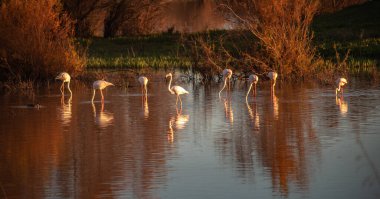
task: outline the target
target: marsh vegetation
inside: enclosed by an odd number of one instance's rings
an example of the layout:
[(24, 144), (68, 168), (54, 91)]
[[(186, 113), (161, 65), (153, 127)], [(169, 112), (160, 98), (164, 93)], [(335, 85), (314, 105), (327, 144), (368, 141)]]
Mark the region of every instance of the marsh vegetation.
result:
[[(16, 85), (22, 85), (18, 82), (31, 82), (50, 79), (64, 70), (81, 79), (88, 79), (88, 70), (108, 69), (131, 70), (153, 69), (158, 70), (179, 69), (192, 72), (200, 72), (207, 78), (219, 74), (221, 70), (228, 67), (233, 69), (243, 76), (253, 72), (259, 74), (274, 70), (280, 73), (279, 79), (304, 80), (315, 79), (328, 84), (338, 75), (358, 75), (376, 79), (380, 52), (379, 15), (380, 1), (372, 1), (346, 8), (346, 6), (364, 2), (362, 1), (335, 1), (334, 5), (324, 1), (319, 4), (315, 1), (297, 1), (291, 0), (282, 2), (274, 1), (263, 2), (258, 0), (236, 2), (230, 1), (216, 1), (209, 9), (213, 8), (231, 21), (227, 22), (234, 29), (222, 30), (211, 30), (196, 32), (180, 32), (171, 26), (164, 32), (145, 31), (142, 30), (121, 36), (104, 38), (91, 36), (87, 22), (78, 20), (91, 16), (86, 14), (109, 8), (127, 8), (130, 4), (94, 4), (93, 10), (86, 10), (91, 1), (84, 1), (76, 13), (71, 12), (75, 5), (69, 0), (63, 2), (62, 7), (58, 0), (50, 0), (43, 4), (25, 3), (21, 0), (2, 1), (1, 24), (0, 28), (2, 45), (0, 51), (1, 81)], [(147, 24), (148, 17), (133, 25), (139, 27)], [(144, 1), (140, 10), (154, 9)], [(127, 20), (123, 15), (113, 20)], [(163, 12), (154, 8), (156, 14)], [(134, 15), (141, 16), (141, 10)], [(31, 20), (38, 17), (42, 20)], [(247, 5), (255, 5), (243, 9)], [(268, 13), (277, 13), (269, 16)], [(17, 20), (21, 23), (12, 23)]]

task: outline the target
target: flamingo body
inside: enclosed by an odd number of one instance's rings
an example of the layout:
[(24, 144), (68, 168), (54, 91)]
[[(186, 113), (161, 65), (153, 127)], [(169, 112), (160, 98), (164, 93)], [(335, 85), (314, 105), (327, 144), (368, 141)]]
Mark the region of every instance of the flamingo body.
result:
[(257, 75), (253, 74), (252, 73), (249, 77), (249, 82), (252, 83), (257, 84), (257, 83), (259, 79)]
[(109, 86), (113, 86), (115, 85), (111, 83), (103, 80), (98, 80), (94, 82), (93, 85), (93, 93), (92, 102), (93, 102), (95, 95), (95, 91), (96, 89), (100, 90), (102, 98), (102, 101), (104, 101), (104, 97), (102, 91), (104, 89)]
[(256, 94), (256, 85), (259, 79), (257, 75), (253, 74), (252, 73), (249, 77), (248, 82), (249, 80), (250, 85), (246, 95), (246, 101), (248, 100), (248, 96), (253, 84), (255, 85), (254, 92), (255, 96)]
[(225, 78), (229, 78), (230, 79), (231, 78), (233, 73), (231, 69), (224, 69), (222, 73), (223, 77)]
[(185, 89), (180, 86), (172, 86), (171, 89), (176, 95), (189, 94), (189, 92), (185, 90)]
[(60, 81), (66, 82), (70, 82), (71, 78), (70, 76), (67, 72), (63, 72), (59, 74), (55, 79), (62, 80)]
[(180, 86), (173, 86), (171, 87), (172, 78), (172, 74), (170, 73), (169, 73), (165, 76), (167, 77), (165, 78), (170, 77), (169, 86), (168, 84), (168, 89), (171, 94), (175, 94), (177, 97), (176, 104), (177, 106), (178, 100), (179, 98), (181, 105), (182, 108), (182, 101), (180, 95), (184, 94), (188, 94), (189, 92), (185, 90), (185, 89)]
[(273, 91), (276, 83), (276, 80), (278, 76), (278, 73), (274, 71), (270, 72), (267, 74), (267, 76), (271, 81), (272, 89)]
[(343, 86), (344, 86), (348, 83), (347, 79), (343, 78), (338, 78), (336, 81), (336, 95), (339, 93), (337, 92), (341, 92), (343, 95)]
[(62, 72), (54, 79), (61, 80), (62, 82), (62, 86), (61, 84), (60, 90), (63, 96), (64, 92), (64, 83), (67, 83), (67, 87), (71, 95), (72, 95), (72, 92), (70, 88), (70, 83), (71, 79), (70, 75), (66, 72)]
[(224, 69), (222, 72), (222, 73), (224, 80), (224, 84), (222, 88), (219, 92), (219, 99), (220, 97), (220, 93), (223, 91), (227, 84), (227, 80), (230, 80), (232, 76), (233, 73), (231, 69)]
[(277, 77), (278, 77), (278, 73), (273, 71), (274, 72), (269, 72), (267, 75), (268, 78), (270, 78), (270, 80), (276, 81)]
[(139, 83), (140, 83), (142, 92), (144, 92), (144, 95), (147, 95), (147, 88), (148, 78), (144, 76), (140, 76), (138, 79)]

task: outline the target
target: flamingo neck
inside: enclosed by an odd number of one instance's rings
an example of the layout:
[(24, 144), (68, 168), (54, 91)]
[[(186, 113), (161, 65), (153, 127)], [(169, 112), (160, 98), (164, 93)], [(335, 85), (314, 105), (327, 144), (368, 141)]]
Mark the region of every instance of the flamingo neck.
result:
[(337, 95), (339, 91), (340, 93), (341, 87), (341, 86), (342, 85), (338, 84), (338, 88), (336, 88), (336, 95)]
[(219, 97), (220, 97), (220, 93), (223, 91), (226, 86), (227, 82), (227, 77), (225, 77), (224, 82), (223, 88), (221, 89), (219, 93)]
[(72, 94), (72, 92), (70, 88), (70, 80), (67, 85), (68, 89), (70, 93), (71, 96)]
[(170, 76), (169, 85), (168, 84), (168, 89), (171, 94), (175, 94), (174, 93), (171, 88), (172, 76)]
[(252, 82), (249, 87), (248, 91), (246, 95), (246, 102), (248, 100), (248, 96), (253, 84)]
[(95, 93), (95, 89), (93, 89), (93, 90), (92, 103), (94, 101)]

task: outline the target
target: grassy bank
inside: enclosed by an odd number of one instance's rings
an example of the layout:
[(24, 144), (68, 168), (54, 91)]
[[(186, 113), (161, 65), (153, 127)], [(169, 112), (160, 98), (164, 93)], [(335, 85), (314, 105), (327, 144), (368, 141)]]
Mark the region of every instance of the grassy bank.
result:
[[(363, 70), (368, 70), (379, 66), (380, 54), (380, 13), (380, 1), (373, 1), (361, 5), (348, 8), (336, 13), (317, 16), (314, 21), (312, 27), (314, 34), (314, 44), (317, 48), (318, 54), (324, 58), (334, 62), (336, 57), (336, 53), (333, 47), (334, 43), (339, 54), (343, 55), (350, 49), (350, 55), (347, 63), (351, 73), (358, 73)], [(186, 50), (180, 45), (181, 35), (177, 34), (161, 34), (145, 36), (114, 38), (107, 39), (99, 38), (95, 38), (87, 40), (89, 44), (89, 51), (88, 68), (92, 69), (103, 68), (143, 68), (148, 67), (156, 69), (165, 68), (186, 68), (190, 67), (192, 63), (190, 58), (185, 53)], [(220, 34), (227, 34), (223, 31), (216, 31), (211, 33), (211, 37), (217, 38)]]
[(343, 56), (349, 49), (348, 69), (351, 74), (358, 74), (362, 73), (367, 74), (379, 68), (380, 58), (380, 1), (373, 1), (360, 5), (350, 7), (335, 13), (322, 15), (316, 17), (313, 23), (312, 28), (314, 32), (314, 44), (317, 48), (318, 52), (323, 58), (335, 61), (336, 56), (336, 52), (333, 46), (336, 45), (337, 52)]
[(97, 68), (143, 68), (148, 67), (156, 69), (172, 67), (191, 67), (191, 61), (181, 53), (181, 47), (178, 41), (180, 38), (178, 34), (161, 34), (159, 35), (140, 36), (132, 37), (110, 38), (109, 39), (99, 38), (95, 38), (87, 40), (89, 47), (89, 51), (88, 68), (92, 69)]

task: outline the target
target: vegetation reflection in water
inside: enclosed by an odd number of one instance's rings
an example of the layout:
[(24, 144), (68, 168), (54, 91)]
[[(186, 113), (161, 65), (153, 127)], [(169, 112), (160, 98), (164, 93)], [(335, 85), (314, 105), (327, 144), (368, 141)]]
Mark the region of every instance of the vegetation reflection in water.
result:
[(221, 85), (196, 85), (176, 82), (191, 92), (183, 99), (183, 108), (175, 106), (175, 100), (167, 90), (167, 83), (160, 78), (153, 78), (149, 86), (149, 95), (145, 98), (137, 81), (126, 90), (112, 88), (104, 92), (108, 101), (91, 103), (91, 90), (74, 83), (72, 87), (73, 96), (48, 97), (43, 90), (38, 96), (38, 102), (46, 107), (42, 109), (11, 108), (26, 102), (26, 97), (5, 95), (0, 98), (2, 104), (1, 111), (11, 114), (1, 115), (0, 154), (0, 183), (7, 198), (19, 198), (25, 196), (34, 198), (57, 197), (83, 198), (106, 197), (151, 198), (198, 198), (206, 196), (213, 198), (229, 198), (233, 196), (244, 198), (253, 196), (272, 197), (306, 197), (317, 198), (323, 195), (341, 199), (350, 194), (354, 197), (376, 198), (379, 193), (379, 160), (376, 155), (380, 138), (378, 128), (379, 106), (372, 106), (379, 103), (380, 89), (370, 87), (360, 90), (354, 85), (347, 89), (344, 96), (335, 96), (333, 87), (329, 89), (303, 85), (296, 87), (280, 83), (273, 92), (268, 81), (261, 81), (258, 85), (256, 95), (245, 99), (247, 87), (244, 82), (231, 82), (231, 88), (218, 98)]

